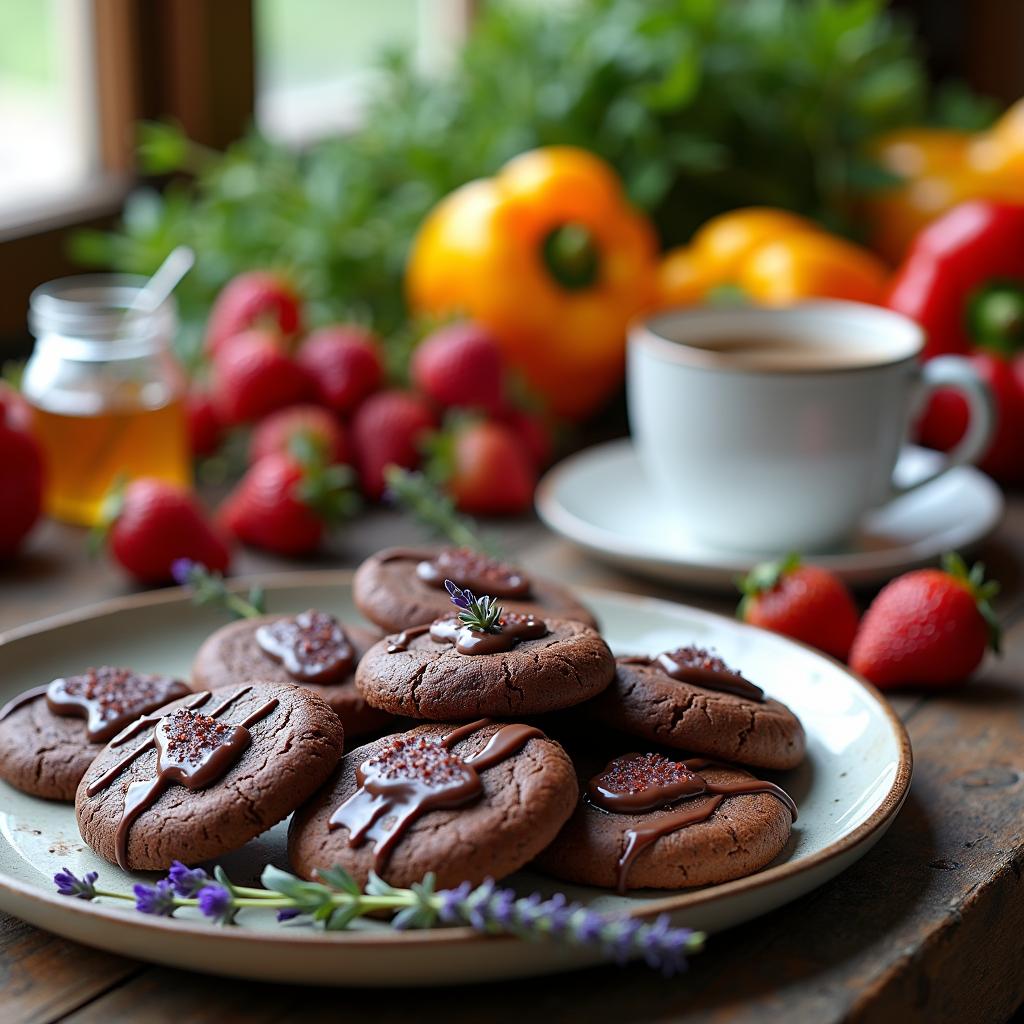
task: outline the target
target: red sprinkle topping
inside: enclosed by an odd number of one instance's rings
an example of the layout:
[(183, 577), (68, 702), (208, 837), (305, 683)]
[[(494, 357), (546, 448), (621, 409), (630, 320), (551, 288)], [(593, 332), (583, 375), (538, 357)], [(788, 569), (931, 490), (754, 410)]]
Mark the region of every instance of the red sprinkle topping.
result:
[(188, 708), (180, 708), (171, 715), (161, 720), (160, 726), (165, 742), (166, 751), (179, 763), (201, 764), (211, 752), (223, 744), (235, 727), (219, 721), (212, 717)]
[(419, 577), (431, 585), (443, 587), (445, 579), (450, 579), (461, 587), (472, 589), (479, 595), (486, 594), (496, 597), (524, 596), (529, 592), (530, 582), (521, 570), (468, 548), (444, 548), (431, 560), (419, 563), (416, 570)]
[(414, 780), (430, 788), (440, 789), (450, 785), (462, 783), (466, 777), (467, 767), (463, 759), (444, 746), (440, 738), (417, 737), (397, 737), (380, 752), (362, 764), (360, 772), (364, 779), (371, 777), (393, 781)]
[(666, 657), (683, 668), (701, 669), (706, 671), (734, 675), (739, 674), (731, 668), (716, 654), (706, 648), (690, 645), (666, 652)]
[(610, 792), (634, 794), (656, 787), (668, 787), (691, 778), (694, 774), (683, 762), (675, 761), (656, 753), (633, 753), (614, 759), (595, 781), (599, 781), (601, 788)]
[(140, 676), (126, 669), (106, 666), (98, 668), (90, 668), (84, 673), (62, 679), (60, 688), (66, 695), (88, 701), (96, 706), (98, 716), (105, 722), (121, 717), (140, 707), (149, 705), (165, 696), (170, 680), (159, 676)]

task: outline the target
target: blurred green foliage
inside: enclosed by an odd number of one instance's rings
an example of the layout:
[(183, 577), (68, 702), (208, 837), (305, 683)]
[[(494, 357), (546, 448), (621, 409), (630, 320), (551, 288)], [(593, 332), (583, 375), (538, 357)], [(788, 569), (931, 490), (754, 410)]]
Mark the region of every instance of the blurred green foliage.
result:
[[(455, 71), (443, 80), (422, 78), (406, 55), (388, 55), (363, 128), (350, 136), (322, 141), (300, 154), (253, 135), (221, 155), (196, 147), (169, 126), (146, 126), (141, 139), (144, 166), (153, 174), (183, 171), (162, 194), (144, 190), (129, 200), (120, 229), (112, 234), (82, 233), (73, 242), (79, 260), (135, 272), (150, 273), (175, 244), (188, 242), (200, 257), (181, 294), (184, 316), (198, 322), (219, 287), (236, 272), (258, 265), (286, 268), (311, 299), (314, 321), (356, 316), (389, 333), (403, 322), (402, 273), (410, 240), (429, 207), (454, 186), (493, 171), (515, 153), (538, 145), (566, 143), (588, 147), (608, 158), (622, 174), (633, 199), (651, 213), (665, 245), (683, 241), (709, 215), (741, 204), (773, 204), (813, 215), (839, 231), (852, 228), (851, 196), (876, 178), (861, 154), (865, 141), (885, 129), (923, 120), (927, 115), (925, 75), (909, 28), (886, 10), (884, 0), (595, 0), (572, 6), (487, 5)], [(960, 120), (988, 116), (961, 91), (955, 103)]]

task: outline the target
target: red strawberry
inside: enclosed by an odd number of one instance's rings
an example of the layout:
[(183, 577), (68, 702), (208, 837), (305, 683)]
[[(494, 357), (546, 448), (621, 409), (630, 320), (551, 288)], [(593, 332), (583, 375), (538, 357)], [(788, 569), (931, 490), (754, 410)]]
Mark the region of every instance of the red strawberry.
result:
[(187, 395), (185, 401), (186, 421), (192, 456), (200, 457), (212, 455), (218, 450), (223, 440), (224, 427), (211, 396), (206, 390), (192, 390)]
[(436, 425), (433, 410), (423, 398), (408, 391), (389, 390), (372, 395), (359, 407), (352, 424), (352, 440), (355, 453), (355, 459), (364, 493), (372, 499), (379, 499), (385, 490), (384, 469), (391, 464), (410, 469), (416, 467), (420, 461), (419, 441)]
[(759, 565), (739, 584), (744, 596), (738, 608), (738, 617), (749, 623), (793, 638), (815, 647), (839, 659), (846, 659), (858, 625), (858, 611), (848, 590), (841, 580), (826, 570), (812, 565), (802, 565), (798, 556), (793, 555), (781, 561)]
[(495, 419), (513, 431), (531, 456), (537, 469), (542, 470), (550, 464), (553, 452), (553, 443), (550, 429), (541, 417), (514, 407), (503, 408), (496, 415)]
[(999, 627), (989, 602), (998, 590), (998, 583), (984, 581), (984, 568), (980, 563), (969, 570), (959, 555), (949, 554), (943, 558), (943, 569), (925, 569), (909, 572), (887, 584), (876, 596), (864, 616), (851, 651), (849, 666), (882, 689), (914, 684), (935, 687), (947, 687), (966, 680), (979, 665), (988, 646), (998, 651)]
[(217, 410), (225, 422), (232, 425), (257, 420), (278, 409), (304, 401), (310, 393), (310, 382), (304, 370), (281, 349), (278, 337), (269, 331), (251, 330), (232, 338), (221, 347), (213, 362), (213, 394)]
[(444, 477), (447, 489), (461, 511), (479, 515), (514, 515), (523, 513), (531, 507), (536, 481), (536, 469), (531, 456), (522, 443), (508, 427), (489, 421), (469, 420), (456, 424), (451, 431), (432, 440), (430, 444), (434, 450), (437, 475)]
[(486, 329), (473, 323), (456, 323), (438, 329), (423, 340), (413, 352), (411, 363), (411, 379), (421, 391), (443, 407), (458, 407), (479, 409), (489, 412), (495, 411), (501, 403), (504, 380), (503, 360), (498, 344)]
[(27, 428), (27, 407), (19, 395), (11, 391), (0, 393), (0, 558), (10, 558), (38, 519), (42, 506), (44, 478), (44, 466), (42, 449)]
[(224, 572), (230, 563), (229, 549), (222, 537), (210, 524), (195, 497), (188, 489), (156, 478), (138, 478), (108, 498), (103, 527), (106, 531), (108, 547), (112, 555), (130, 574), (143, 583), (156, 584), (172, 579), (171, 565), (178, 559), (186, 558), (204, 565), (211, 571)]
[(6, 409), (7, 423), (10, 427), (21, 432), (32, 433), (33, 423), (32, 407), (19, 391), (10, 384), (5, 381), (0, 380), (0, 405)]
[(361, 402), (380, 387), (383, 379), (383, 369), (376, 336), (371, 332), (357, 326), (347, 325), (337, 325), (322, 328), (310, 334), (299, 349), (297, 356), (298, 361), (311, 378), (318, 400), (337, 413), (345, 415), (352, 413)]
[(269, 454), (295, 454), (296, 443), (309, 442), (327, 464), (347, 463), (350, 459), (346, 429), (328, 410), (316, 405), (296, 405), (278, 411), (265, 418), (255, 427), (250, 440), (248, 455), (250, 465)]
[(294, 288), (282, 275), (271, 271), (257, 270), (238, 275), (223, 288), (215, 301), (208, 320), (206, 336), (206, 351), (211, 355), (216, 355), (224, 343), (231, 338), (254, 327), (272, 328), (287, 338), (297, 333), (301, 322), (301, 300)]
[(285, 555), (309, 554), (320, 545), (329, 527), (352, 511), (355, 497), (349, 488), (352, 476), (347, 467), (303, 462), (289, 454), (269, 454), (251, 466), (222, 505), (220, 512), (221, 521), (233, 535), (248, 544)]

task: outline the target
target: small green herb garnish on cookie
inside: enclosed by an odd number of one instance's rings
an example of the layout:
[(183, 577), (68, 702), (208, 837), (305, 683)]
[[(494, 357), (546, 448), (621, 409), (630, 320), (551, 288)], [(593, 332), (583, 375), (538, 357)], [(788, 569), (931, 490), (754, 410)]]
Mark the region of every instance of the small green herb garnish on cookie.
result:
[(489, 633), (500, 633), (502, 628), (501, 618), (503, 609), (494, 598), (487, 596), (477, 598), (469, 588), (460, 588), (450, 580), (446, 579), (444, 584), (453, 604), (460, 609), (458, 620), (475, 631)]

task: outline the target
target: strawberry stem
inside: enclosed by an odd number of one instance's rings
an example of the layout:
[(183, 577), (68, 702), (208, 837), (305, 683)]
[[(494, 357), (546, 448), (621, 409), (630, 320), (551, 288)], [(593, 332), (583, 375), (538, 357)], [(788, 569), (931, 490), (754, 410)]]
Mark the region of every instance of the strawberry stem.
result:
[(801, 565), (801, 556), (794, 551), (780, 559), (757, 564), (746, 576), (739, 576), (736, 581), (737, 586), (743, 596), (737, 608), (737, 615), (741, 620), (745, 619), (752, 603), (759, 596), (774, 589), (783, 577), (795, 571)]
[(973, 597), (979, 612), (989, 628), (989, 645), (995, 654), (1001, 654), (1002, 626), (991, 603), (1000, 590), (998, 581), (985, 579), (985, 565), (979, 561), (969, 568), (961, 555), (956, 552), (948, 552), (942, 556), (941, 563), (944, 571), (963, 585)]

